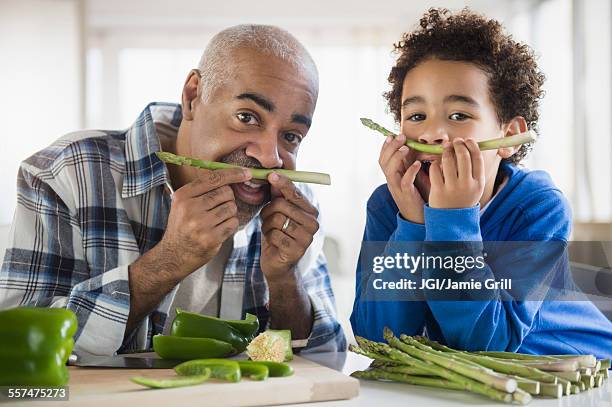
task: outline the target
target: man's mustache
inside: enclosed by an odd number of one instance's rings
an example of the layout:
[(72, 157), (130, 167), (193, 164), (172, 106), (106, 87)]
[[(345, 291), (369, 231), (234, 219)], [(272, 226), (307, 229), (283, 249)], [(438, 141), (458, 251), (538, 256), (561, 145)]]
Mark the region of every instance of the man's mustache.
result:
[(253, 168), (258, 169), (265, 169), (265, 167), (256, 159), (247, 155), (246, 154), (246, 150), (242, 149), (243, 150), (236, 150), (225, 156), (220, 159), (221, 162), (229, 164), (237, 165), (243, 167)]

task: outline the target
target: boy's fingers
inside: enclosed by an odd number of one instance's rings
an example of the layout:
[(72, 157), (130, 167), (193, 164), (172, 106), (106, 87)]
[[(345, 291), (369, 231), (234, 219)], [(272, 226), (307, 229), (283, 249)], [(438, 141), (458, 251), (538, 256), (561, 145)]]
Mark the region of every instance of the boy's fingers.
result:
[(433, 185), (440, 186), (444, 184), (444, 181), (439, 161), (435, 161), (431, 163), (429, 171), (429, 175), (431, 184), (433, 187)]
[(387, 174), (398, 173), (402, 176), (405, 171), (405, 167), (406, 157), (409, 151), (408, 147), (402, 146), (394, 153), (388, 161), (385, 168), (385, 173)]
[(417, 175), (421, 167), (420, 161), (416, 161), (409, 166), (409, 167), (405, 173), (401, 178), (401, 185), (402, 189), (406, 190), (407, 189), (414, 184)]
[(396, 152), (403, 146), (406, 140), (405, 136), (400, 135), (394, 138), (387, 138), (383, 145), (379, 159), (379, 164), (385, 167), (389, 160), (393, 155)]
[(452, 182), (457, 179), (457, 169), (455, 156), (452, 144), (450, 142), (446, 148), (445, 146), (442, 156), (442, 170), (444, 174), (444, 178), (447, 183)]
[(472, 169), (470, 153), (463, 139), (460, 138), (453, 141), (453, 145), (456, 158), (458, 176), (463, 177), (467, 176), (468, 178), (472, 178)]
[(466, 145), (471, 154), (472, 170), (472, 175), (474, 179), (479, 180), (484, 180), (484, 160), (481, 152), (475, 140), (471, 139), (466, 140)]

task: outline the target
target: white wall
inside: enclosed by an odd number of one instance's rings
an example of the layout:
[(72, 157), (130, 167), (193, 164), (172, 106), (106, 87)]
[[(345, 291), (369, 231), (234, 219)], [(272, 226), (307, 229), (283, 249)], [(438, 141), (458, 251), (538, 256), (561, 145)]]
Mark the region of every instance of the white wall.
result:
[(47, 145), (65, 133), (80, 128), (80, 72), (82, 68), (79, 58), (78, 9), (76, 0), (1, 0), (0, 5), (0, 120), (2, 126), (0, 173), (0, 225), (10, 223), (12, 218), (16, 200), (16, 175), (20, 161)]

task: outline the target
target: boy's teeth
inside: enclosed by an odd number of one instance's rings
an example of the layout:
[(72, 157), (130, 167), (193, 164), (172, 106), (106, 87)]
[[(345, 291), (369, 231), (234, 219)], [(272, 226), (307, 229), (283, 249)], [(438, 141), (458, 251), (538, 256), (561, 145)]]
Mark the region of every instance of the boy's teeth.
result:
[(250, 188), (253, 188), (257, 189), (261, 188), (263, 184), (254, 183), (250, 181), (247, 181), (243, 183)]

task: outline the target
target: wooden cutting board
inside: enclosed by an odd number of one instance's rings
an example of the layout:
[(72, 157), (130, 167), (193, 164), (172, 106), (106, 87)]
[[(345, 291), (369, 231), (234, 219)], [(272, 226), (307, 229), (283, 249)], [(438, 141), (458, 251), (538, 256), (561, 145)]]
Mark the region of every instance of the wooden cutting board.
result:
[[(210, 406), (260, 406), (347, 399), (357, 396), (359, 391), (359, 384), (358, 380), (295, 355), (291, 365), (295, 371), (293, 376), (281, 378), (271, 378), (260, 382), (244, 379), (238, 383), (229, 383), (212, 379), (201, 385), (170, 389), (149, 389), (131, 382), (129, 378), (133, 376), (142, 376), (156, 378), (167, 378), (177, 376), (172, 369), (122, 369), (69, 367), (70, 376), (69, 387), (69, 402), (54, 402), (53, 405), (118, 407), (123, 406), (133, 407), (143, 405), (149, 407), (161, 406), (165, 407), (177, 405)], [(28, 406), (41, 405), (49, 406), (49, 402), (41, 402), (30, 401), (23, 404)]]

